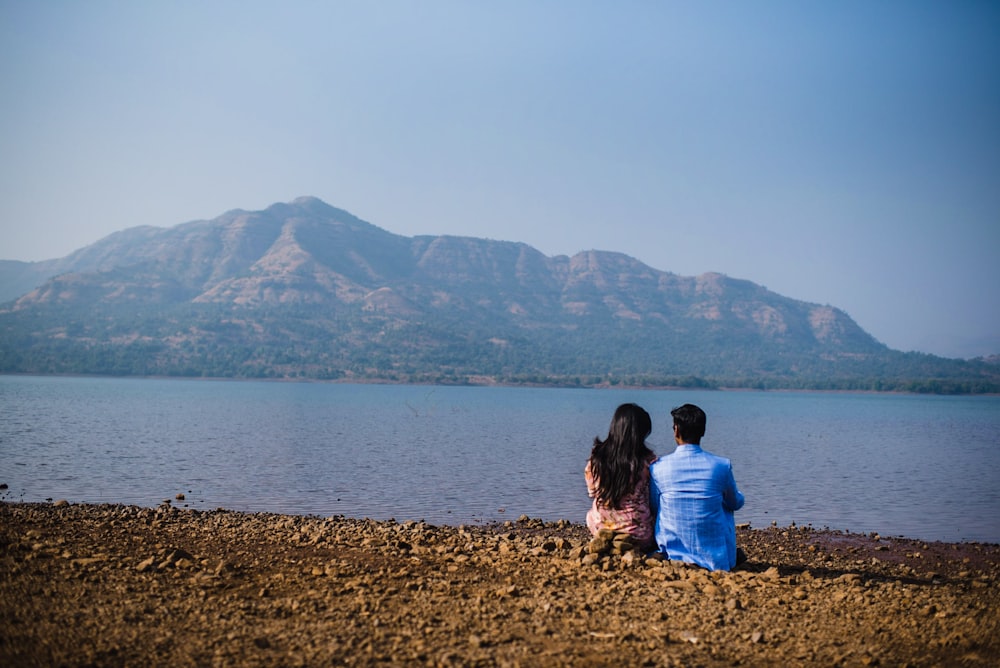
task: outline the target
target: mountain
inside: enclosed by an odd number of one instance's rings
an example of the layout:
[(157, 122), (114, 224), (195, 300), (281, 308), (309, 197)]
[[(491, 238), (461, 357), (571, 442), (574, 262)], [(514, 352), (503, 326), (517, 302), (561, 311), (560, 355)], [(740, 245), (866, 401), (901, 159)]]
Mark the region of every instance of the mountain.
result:
[(453, 236), (400, 237), (314, 198), (306, 197), (253, 212), (232, 210), (212, 220), (190, 222), (170, 228), (137, 227), (113, 234), (64, 258), (36, 263), (0, 262), (0, 373), (73, 373), (337, 379), (451, 383), (492, 382), (587, 385), (785, 387), (993, 391), (1000, 387), (997, 365), (893, 351), (874, 339), (838, 308), (788, 299), (753, 283), (714, 273), (685, 277), (652, 268), (626, 255), (598, 250), (549, 258), (526, 244)]

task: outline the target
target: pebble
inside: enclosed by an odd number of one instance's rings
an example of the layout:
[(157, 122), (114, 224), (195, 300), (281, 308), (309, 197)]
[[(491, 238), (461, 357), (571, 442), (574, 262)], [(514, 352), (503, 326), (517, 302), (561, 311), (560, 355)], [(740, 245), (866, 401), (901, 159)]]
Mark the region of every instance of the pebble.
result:
[[(742, 571), (713, 573), (639, 552), (619, 534), (590, 536), (583, 525), (526, 518), (491, 526), (436, 527), (422, 523), (161, 508), (71, 505), (0, 504), (0, 600), (18, 600), (17, 618), (0, 648), (3, 665), (189, 664), (193, 657), (223, 665), (439, 664), (472, 665), (598, 665), (613, 662), (634, 665), (862, 665), (951, 665), (958, 656), (966, 666), (997, 664), (1000, 549), (944, 546), (832, 533), (803, 528), (739, 529), (738, 539), (751, 557)], [(918, 551), (935, 570), (910, 577), (899, 562)], [(894, 639), (877, 651), (872, 639)]]

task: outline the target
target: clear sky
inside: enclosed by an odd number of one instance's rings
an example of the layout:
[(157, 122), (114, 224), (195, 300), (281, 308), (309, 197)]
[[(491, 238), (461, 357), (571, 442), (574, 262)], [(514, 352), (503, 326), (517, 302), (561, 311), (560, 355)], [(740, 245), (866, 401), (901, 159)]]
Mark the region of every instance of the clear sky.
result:
[(1000, 352), (1000, 3), (984, 0), (594, 2), (575, 0), (254, 1), (0, 0), (0, 259), (36, 260), (60, 257), (116, 231), (141, 224), (165, 227), (311, 194), (398, 235), (451, 234), (525, 242), (552, 256), (593, 249), (623, 252), (661, 270), (689, 276), (713, 270), (755, 282), (791, 298), (839, 307), (889, 347), (960, 358)]

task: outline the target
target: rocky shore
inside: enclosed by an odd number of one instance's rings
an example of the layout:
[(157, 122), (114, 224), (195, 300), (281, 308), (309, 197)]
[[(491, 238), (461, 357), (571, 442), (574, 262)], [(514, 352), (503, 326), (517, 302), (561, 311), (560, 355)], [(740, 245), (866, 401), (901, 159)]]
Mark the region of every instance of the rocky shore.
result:
[(441, 527), (421, 523), (180, 509), (167, 504), (155, 509), (116, 505), (75, 505), (60, 501), (53, 504), (0, 503), (0, 666), (238, 666), (413, 665), (448, 666), (1000, 666), (1000, 545), (966, 543), (950, 544), (790, 527), (740, 528), (738, 539), (750, 559), (739, 572), (717, 573), (641, 555), (613, 534), (593, 541), (583, 525), (528, 519), (487, 526)]

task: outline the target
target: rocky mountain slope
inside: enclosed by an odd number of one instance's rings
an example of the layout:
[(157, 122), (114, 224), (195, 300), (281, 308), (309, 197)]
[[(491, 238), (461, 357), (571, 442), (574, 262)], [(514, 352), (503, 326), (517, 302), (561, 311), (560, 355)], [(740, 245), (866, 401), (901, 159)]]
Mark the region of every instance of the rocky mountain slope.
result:
[(371, 379), (402, 381), (463, 382), (613, 383), (778, 386), (869, 386), (873, 383), (941, 383), (961, 391), (991, 383), (1000, 375), (993, 366), (889, 351), (837, 308), (789, 299), (755, 284), (713, 273), (690, 278), (654, 269), (626, 255), (596, 250), (549, 258), (526, 244), (453, 236), (400, 237), (316, 199), (307, 197), (254, 212), (232, 210), (212, 220), (191, 222), (170, 228), (135, 227), (112, 235), (65, 258), (39, 263), (0, 262), (1, 297), (12, 300), (0, 309), (0, 372), (98, 373)]

